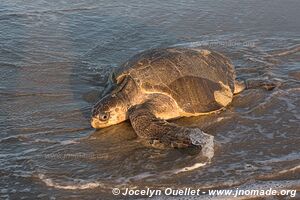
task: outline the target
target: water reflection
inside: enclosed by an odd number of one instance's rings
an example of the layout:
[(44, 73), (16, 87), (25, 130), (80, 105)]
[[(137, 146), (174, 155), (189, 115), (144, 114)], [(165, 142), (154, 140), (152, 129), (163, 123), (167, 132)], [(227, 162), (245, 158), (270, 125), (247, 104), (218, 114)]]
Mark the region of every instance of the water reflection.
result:
[[(0, 191), (1, 198), (63, 198), (68, 195), (77, 198), (86, 199), (104, 197), (111, 198), (111, 188), (115, 186), (125, 187), (166, 187), (173, 186), (211, 188), (257, 185), (299, 188), (299, 123), (300, 117), (298, 109), (300, 105), (299, 96), (299, 22), (298, 1), (246, 2), (228, 1), (228, 5), (209, 1), (196, 1), (187, 3), (182, 1), (141, 3), (137, 1), (121, 2), (93, 1), (26, 2), (15, 0), (2, 2), (0, 9), (0, 37), (1, 43), (0, 52), (0, 128), (1, 132), (0, 145), (0, 160), (1, 188), (9, 188)], [(260, 90), (248, 90), (235, 97), (233, 104), (220, 114), (202, 117), (176, 120), (176, 123), (187, 126), (196, 126), (215, 136), (216, 145), (215, 154), (210, 164), (190, 172), (175, 174), (171, 172), (195, 164), (200, 158), (193, 152), (173, 150), (161, 150), (145, 147), (135, 134), (128, 122), (97, 131), (90, 128), (89, 120), (91, 106), (99, 97), (110, 71), (139, 51), (155, 47), (174, 46), (202, 46), (220, 51), (232, 59), (240, 78), (272, 78), (283, 83), (279, 88), (271, 92)]]

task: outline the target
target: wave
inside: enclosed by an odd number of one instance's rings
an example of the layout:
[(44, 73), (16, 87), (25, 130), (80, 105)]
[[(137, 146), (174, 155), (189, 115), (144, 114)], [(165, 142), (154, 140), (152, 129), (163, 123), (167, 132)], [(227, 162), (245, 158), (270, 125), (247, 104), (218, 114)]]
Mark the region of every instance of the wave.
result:
[[(175, 174), (191, 171), (205, 166), (210, 163), (212, 158), (214, 155), (214, 136), (203, 133), (205, 134), (201, 136), (201, 141), (204, 141), (201, 152), (196, 157), (193, 165), (184, 167), (179, 169), (172, 170), (161, 172), (157, 174), (153, 174), (148, 172), (139, 174), (133, 176), (121, 178), (114, 180), (115, 184), (119, 184), (124, 185), (124, 183), (129, 184), (133, 181), (139, 181), (147, 178), (162, 179), (167, 179), (171, 177)], [(98, 181), (89, 181), (78, 179), (73, 179), (71, 181), (64, 183), (59, 183), (50, 178), (48, 178), (43, 174), (39, 172), (38, 178), (48, 186), (60, 189), (72, 190), (81, 189), (79, 190), (91, 189), (100, 187), (101, 188), (111, 188), (111, 184), (105, 183), (105, 181), (102, 182)]]

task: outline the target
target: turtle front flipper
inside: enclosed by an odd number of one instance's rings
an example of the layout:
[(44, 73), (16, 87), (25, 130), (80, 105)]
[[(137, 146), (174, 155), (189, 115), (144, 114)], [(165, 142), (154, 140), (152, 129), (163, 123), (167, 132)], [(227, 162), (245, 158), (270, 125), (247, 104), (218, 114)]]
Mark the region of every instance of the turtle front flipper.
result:
[(129, 118), (134, 129), (138, 136), (143, 139), (149, 144), (156, 148), (166, 148), (170, 147), (177, 148), (181, 148), (194, 147), (202, 149), (202, 151), (209, 146), (213, 148), (213, 136), (207, 134), (202, 131), (198, 128), (189, 128), (181, 127), (173, 123), (170, 123), (162, 119), (157, 118), (154, 113), (153, 108), (148, 102), (143, 104), (132, 107), (129, 111)]

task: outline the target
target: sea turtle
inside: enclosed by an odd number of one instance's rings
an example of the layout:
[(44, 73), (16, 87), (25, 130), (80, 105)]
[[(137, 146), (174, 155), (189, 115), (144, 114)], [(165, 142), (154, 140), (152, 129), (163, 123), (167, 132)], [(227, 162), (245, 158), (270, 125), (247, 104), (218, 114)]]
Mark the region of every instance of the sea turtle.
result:
[[(133, 128), (137, 135), (156, 147), (175, 147), (179, 148), (201, 146), (203, 140), (209, 136), (197, 128), (182, 127), (166, 121), (167, 120), (182, 117), (197, 116), (217, 112), (221, 110), (231, 103), (234, 95), (247, 88), (246, 82), (241, 81), (237, 81), (234, 67), (229, 59), (217, 52), (198, 48), (193, 48), (172, 47), (168, 48), (161, 48), (148, 50), (138, 54), (125, 63), (114, 72), (114, 82), (115, 88), (107, 94), (98, 102), (93, 107), (91, 123), (92, 127), (97, 128), (107, 127), (124, 121), (129, 119)], [(268, 90), (273, 88), (274, 84), (268, 82), (256, 81), (251, 81), (249, 87), (265, 86)]]

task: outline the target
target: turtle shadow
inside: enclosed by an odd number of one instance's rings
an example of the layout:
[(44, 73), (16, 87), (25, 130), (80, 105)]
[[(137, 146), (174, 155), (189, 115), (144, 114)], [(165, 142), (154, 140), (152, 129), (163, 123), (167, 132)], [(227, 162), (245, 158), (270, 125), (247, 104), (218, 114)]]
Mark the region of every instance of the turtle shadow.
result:
[(125, 121), (125, 122), (104, 128), (100, 129), (95, 129), (89, 137), (89, 138), (94, 139), (98, 139), (116, 142), (122, 142), (125, 140), (133, 140), (137, 139), (137, 136), (130, 124), (129, 121)]

